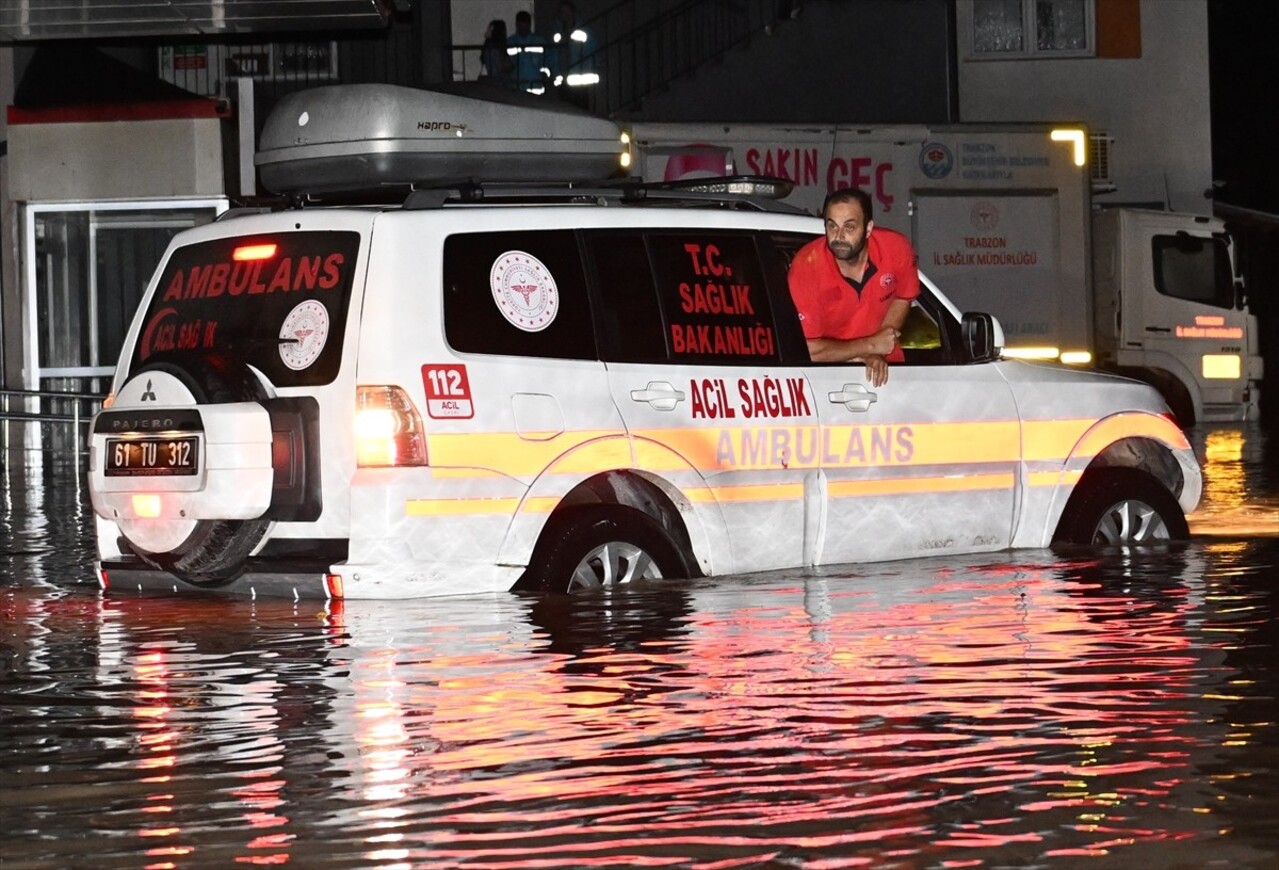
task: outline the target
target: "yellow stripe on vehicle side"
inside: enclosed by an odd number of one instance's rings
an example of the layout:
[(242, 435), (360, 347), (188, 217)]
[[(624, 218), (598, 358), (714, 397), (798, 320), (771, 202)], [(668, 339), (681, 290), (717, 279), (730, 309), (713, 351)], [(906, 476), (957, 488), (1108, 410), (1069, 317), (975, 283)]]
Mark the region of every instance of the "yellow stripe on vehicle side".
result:
[(1101, 421), (1085, 435), (1076, 452), (1080, 456), (1095, 456), (1112, 443), (1125, 438), (1136, 437), (1148, 438), (1182, 450), (1189, 449), (1189, 443), (1180, 427), (1167, 418), (1151, 414), (1130, 412), (1115, 415)]
[[(541, 473), (559, 458), (591, 442), (614, 438), (626, 443), (626, 433), (622, 431), (600, 430), (565, 431), (548, 438), (525, 438), (514, 432), (438, 433), (429, 435), (427, 445), (429, 460), (432, 466), (443, 466), (485, 468), (515, 477), (525, 477)], [(621, 464), (611, 467), (625, 467), (631, 461), (627, 450)]]
[(802, 483), (787, 484), (742, 485), (736, 486), (713, 486), (709, 488), (715, 499), (720, 502), (741, 502), (799, 500), (803, 497), (804, 488)]
[(519, 506), (522, 499), (509, 497), (497, 498), (418, 499), (406, 500), (406, 514), (410, 516), (439, 516), (462, 515), (513, 514)]
[(852, 481), (837, 481), (829, 483), (829, 491), (832, 496), (838, 497), (880, 495), (921, 494), (999, 489), (1012, 489), (1015, 475), (1009, 472), (939, 477), (876, 479)]
[(1091, 458), (1116, 441), (1130, 437), (1144, 437), (1159, 441), (1175, 449), (1188, 449), (1189, 444), (1180, 428), (1167, 418), (1144, 412), (1125, 412), (1098, 421), (1086, 419), (1056, 420), (1029, 420), (1024, 423), (1024, 457), (1025, 461), (1064, 460), (1070, 457)]
[(1099, 421), (1084, 419), (938, 423), (934, 422), (818, 427), (810, 424), (734, 427), (685, 427), (635, 431), (633, 439), (620, 431), (598, 430), (560, 433), (544, 440), (531, 440), (514, 432), (430, 435), (428, 448), (431, 464), (439, 476), (478, 477), (495, 473), (526, 479), (543, 473), (579, 475), (633, 467), (661, 473), (694, 469), (707, 476), (723, 471), (757, 471), (819, 468), (868, 469), (887, 467), (994, 465), (1021, 462), (1057, 465), (1071, 458), (1088, 460), (1116, 441), (1132, 437), (1150, 438), (1178, 450), (1190, 447), (1179, 427), (1165, 417), (1130, 411)]
[(1044, 486), (1052, 487), (1064, 484), (1075, 485), (1083, 475), (1082, 470), (1063, 470), (1061, 471), (1053, 471), (1031, 472), (1028, 476), (1028, 484), (1033, 487)]
[(512, 514), (518, 509), (524, 513), (551, 513), (561, 500), (557, 495), (523, 499), (507, 497), (497, 498), (419, 499), (410, 499), (406, 501), (406, 514), (410, 516), (430, 516)]

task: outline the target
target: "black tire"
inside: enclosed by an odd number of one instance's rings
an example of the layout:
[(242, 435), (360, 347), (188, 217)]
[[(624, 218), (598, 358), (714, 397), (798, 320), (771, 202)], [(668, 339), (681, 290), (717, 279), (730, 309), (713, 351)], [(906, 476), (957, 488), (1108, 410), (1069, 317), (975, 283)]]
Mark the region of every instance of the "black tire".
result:
[(1188, 539), (1189, 531), (1184, 513), (1172, 494), (1148, 473), (1133, 468), (1103, 468), (1087, 473), (1071, 496), (1058, 526), (1053, 542), (1088, 545), (1136, 545)]
[(635, 509), (617, 506), (602, 507), (577, 510), (557, 520), (547, 530), (535, 551), (523, 584), (546, 592), (573, 593), (587, 589), (613, 586), (636, 581), (688, 576), (686, 560), (663, 528), (649, 516)]
[[(198, 520), (190, 535), (178, 547), (163, 553), (153, 553), (131, 545), (140, 558), (153, 567), (171, 573), (187, 582), (199, 585), (216, 585), (232, 579), (242, 571), (245, 560), (262, 539), (270, 525), (268, 520), (250, 519), (246, 520)], [(269, 397), (263, 383), (246, 364), (232, 361), (218, 353), (203, 356), (159, 357), (130, 375), (133, 379), (150, 371), (163, 371), (183, 382), (200, 405), (261, 401)]]

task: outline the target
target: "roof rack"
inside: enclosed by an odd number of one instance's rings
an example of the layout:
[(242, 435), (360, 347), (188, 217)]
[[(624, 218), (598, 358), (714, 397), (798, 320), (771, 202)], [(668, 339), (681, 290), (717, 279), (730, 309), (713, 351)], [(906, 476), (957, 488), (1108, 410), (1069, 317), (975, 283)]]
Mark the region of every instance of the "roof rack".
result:
[(447, 205), (480, 203), (638, 205), (644, 203), (724, 206), (769, 212), (807, 214), (804, 210), (780, 201), (791, 192), (794, 183), (786, 179), (744, 175), (645, 183), (639, 179), (622, 179), (600, 182), (485, 182), (475, 179), (441, 182), (414, 187), (403, 202), (403, 208), (409, 210), (439, 209)]

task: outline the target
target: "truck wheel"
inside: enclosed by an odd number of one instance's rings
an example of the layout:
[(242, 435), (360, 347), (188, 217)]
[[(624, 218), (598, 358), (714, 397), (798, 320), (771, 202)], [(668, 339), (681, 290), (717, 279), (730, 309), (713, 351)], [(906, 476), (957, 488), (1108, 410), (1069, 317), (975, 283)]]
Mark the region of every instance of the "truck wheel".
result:
[(588, 589), (617, 586), (635, 581), (688, 576), (685, 560), (659, 524), (637, 509), (614, 506), (578, 511), (556, 522), (537, 549), (526, 577), (527, 584), (544, 591), (573, 593)]
[[(130, 546), (144, 562), (153, 567), (173, 574), (187, 582), (199, 585), (213, 585), (224, 582), (240, 572), (247, 557), (261, 540), (270, 525), (268, 520), (253, 519), (249, 520), (197, 520), (189, 535), (178, 545), (164, 552), (151, 552), (130, 541)], [(147, 372), (161, 371), (174, 376), (188, 388), (198, 405), (259, 401), (269, 398), (265, 387), (255, 373), (244, 363), (233, 362), (220, 355), (211, 354), (199, 358), (159, 359), (138, 369), (131, 379), (145, 376)]]
[(1115, 545), (1138, 544), (1189, 538), (1189, 530), (1183, 511), (1173, 496), (1152, 476), (1140, 470), (1128, 468), (1110, 468), (1094, 471), (1083, 478), (1068, 502), (1058, 527), (1054, 542), (1094, 545)]

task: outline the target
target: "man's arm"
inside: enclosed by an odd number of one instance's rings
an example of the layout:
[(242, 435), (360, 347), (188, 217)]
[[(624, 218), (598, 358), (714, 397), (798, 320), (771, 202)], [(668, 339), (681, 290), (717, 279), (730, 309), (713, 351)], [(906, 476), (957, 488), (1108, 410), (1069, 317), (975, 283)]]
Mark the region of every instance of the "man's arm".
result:
[(899, 332), (891, 326), (885, 326), (871, 336), (847, 340), (824, 338), (808, 339), (807, 343), (811, 360), (815, 362), (850, 362), (872, 355), (885, 356), (893, 351)]
[(888, 380), (888, 364), (885, 358), (896, 346), (911, 305), (911, 300), (894, 299), (886, 313), (879, 331), (869, 337), (847, 340), (823, 339), (809, 339), (807, 343), (811, 359), (815, 362), (842, 362), (860, 361), (865, 363), (867, 378), (875, 388), (883, 386)]
[(862, 338), (844, 340), (821, 338), (808, 340), (810, 358), (815, 362), (845, 362), (858, 360), (870, 355), (888, 356), (894, 350), (911, 305), (911, 300), (895, 299), (890, 304), (878, 332)]
[(906, 299), (894, 299), (890, 304), (889, 308), (885, 315), (882, 325), (886, 327), (892, 327), (899, 336), (903, 328), (913, 301)]

